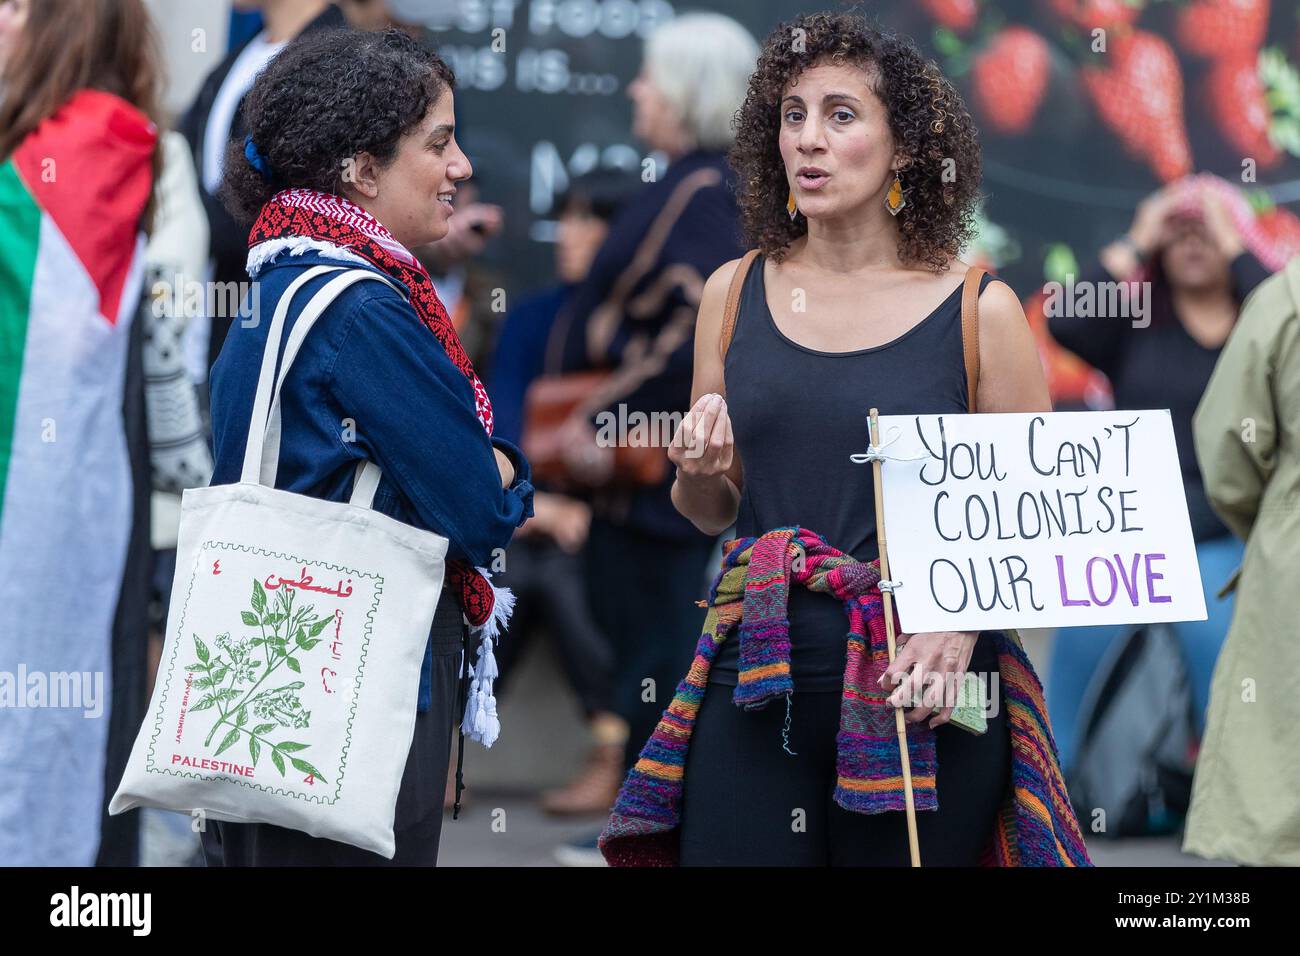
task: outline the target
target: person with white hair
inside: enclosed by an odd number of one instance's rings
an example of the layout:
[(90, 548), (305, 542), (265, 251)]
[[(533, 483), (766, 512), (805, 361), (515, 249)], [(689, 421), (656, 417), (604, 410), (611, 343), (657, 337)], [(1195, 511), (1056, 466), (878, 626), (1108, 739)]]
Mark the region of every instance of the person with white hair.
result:
[(703, 152), (725, 152), (734, 142), (733, 117), (745, 95), (749, 75), (754, 68), (758, 53), (757, 43), (743, 26), (726, 16), (710, 13), (688, 13), (664, 25), (649, 36), (640, 73), (629, 87), (628, 94), (634, 103), (633, 135), (673, 159), (697, 150)]
[[(705, 589), (705, 570), (715, 543), (676, 511), (669, 496), (673, 478), (665, 450), (672, 433), (650, 437), (662, 459), (656, 471), (643, 470), (633, 479), (616, 462), (616, 446), (642, 442), (634, 433), (612, 442), (597, 439), (597, 423), (649, 420), (690, 405), (694, 321), (705, 279), (723, 263), (743, 252), (734, 176), (725, 156), (733, 141), (732, 115), (741, 104), (759, 52), (755, 39), (736, 21), (718, 14), (692, 12), (660, 26), (646, 41), (641, 70), (626, 90), (633, 104), (633, 136), (667, 159), (667, 169), (645, 182), (614, 221), (585, 281), (557, 321), (548, 346), (548, 373), (608, 368), (611, 374), (577, 406), (566, 428), (565, 459), (572, 478), (595, 491), (585, 571), (593, 612), (614, 650), (614, 708), (629, 724), (628, 767), (657, 721), (691, 655), (704, 613), (694, 604)], [(565, 862), (598, 861), (594, 838), (586, 845), (575, 845)]]

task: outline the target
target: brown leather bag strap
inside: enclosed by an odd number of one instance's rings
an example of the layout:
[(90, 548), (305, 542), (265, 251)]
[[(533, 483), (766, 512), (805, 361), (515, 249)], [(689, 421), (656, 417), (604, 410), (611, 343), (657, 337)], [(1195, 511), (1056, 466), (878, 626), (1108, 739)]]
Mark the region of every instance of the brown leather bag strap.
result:
[(733, 335), (738, 313), (741, 293), (744, 281), (759, 250), (751, 249), (743, 256), (734, 273), (728, 289), (720, 338), (720, 354), (724, 361)]
[(961, 309), (963, 350), (968, 389), (968, 410), (973, 413), (977, 411), (977, 394), (980, 370), (978, 325), (980, 284), (986, 270), (976, 267), (969, 267), (964, 283)]

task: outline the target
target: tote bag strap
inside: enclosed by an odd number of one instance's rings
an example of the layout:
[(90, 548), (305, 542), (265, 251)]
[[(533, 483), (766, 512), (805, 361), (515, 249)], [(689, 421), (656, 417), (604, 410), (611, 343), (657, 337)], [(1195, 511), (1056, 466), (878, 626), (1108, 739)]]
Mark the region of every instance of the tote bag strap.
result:
[(352, 269), (333, 279), (313, 297), (291, 329), (286, 343), (278, 377), (273, 390), (262, 457), (262, 483), (273, 487), (278, 471), (278, 461), (281, 436), (281, 407), (280, 397), (287, 374), (311, 328), (342, 291), (359, 281), (379, 280), (400, 292), (395, 283), (383, 276), (366, 269)]
[(340, 271), (340, 267), (316, 266), (305, 271), (292, 281), (280, 298), (272, 319), (264, 349), (251, 416), (240, 480), (245, 483), (257, 483), (260, 478), (260, 466), (264, 444), (264, 431), (270, 409), (273, 388), (275, 381), (275, 369), (287, 313), (292, 300), (298, 291), (307, 283), (318, 276), (331, 272)]
[[(354, 269), (344, 271), (341, 267), (318, 266), (307, 270), (290, 284), (279, 300), (265, 346), (248, 434), (241, 481), (274, 487), (280, 443), (280, 390), (295, 358), (311, 328), (332, 302), (347, 288), (359, 281), (374, 280), (392, 284), (388, 279), (370, 270)], [(275, 375), (275, 366), (291, 301), (304, 284), (319, 276), (331, 272), (344, 272), (332, 279), (314, 295), (295, 322), (286, 345), (279, 375)], [(377, 465), (367, 461), (358, 464), (350, 503), (370, 508), (381, 474)]]

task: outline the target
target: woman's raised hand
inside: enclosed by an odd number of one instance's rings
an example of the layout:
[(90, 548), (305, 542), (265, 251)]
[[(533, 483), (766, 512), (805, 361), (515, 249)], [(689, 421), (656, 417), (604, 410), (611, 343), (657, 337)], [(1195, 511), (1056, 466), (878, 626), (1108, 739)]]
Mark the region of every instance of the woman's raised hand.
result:
[(1206, 187), (1201, 190), (1200, 198), (1202, 213), (1207, 231), (1219, 252), (1230, 262), (1244, 250), (1244, 244), (1240, 233), (1222, 198)]
[(717, 393), (708, 393), (701, 396), (679, 424), (668, 451), (669, 460), (676, 466), (679, 477), (696, 478), (723, 475), (731, 468), (734, 451), (734, 438), (725, 399)]
[(1128, 231), (1128, 236), (1137, 254), (1144, 257), (1153, 254), (1163, 242), (1167, 218), (1178, 198), (1176, 191), (1168, 187), (1163, 187), (1145, 198), (1137, 207), (1133, 221)]

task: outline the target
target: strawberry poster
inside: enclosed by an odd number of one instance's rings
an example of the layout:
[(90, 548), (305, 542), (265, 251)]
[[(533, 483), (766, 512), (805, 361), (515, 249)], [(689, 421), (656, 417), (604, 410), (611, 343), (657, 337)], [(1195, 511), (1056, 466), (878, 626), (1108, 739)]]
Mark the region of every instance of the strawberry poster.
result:
[(1044, 284), (1064, 283), (1094, 261), (1098, 250), (1128, 228), (1138, 204), (1163, 186), (1203, 182), (1233, 208), (1238, 228), (1270, 251), (1260, 261), (1274, 271), (1300, 251), (1300, 73), (1300, 25), (1295, 4), (1255, 0), (1026, 0), (1017, 2), (923, 0), (910, 15), (897, 3), (881, 15), (926, 44), (963, 94), (980, 130), (987, 201), (975, 259), (1005, 277), (1021, 293), (1058, 407), (1109, 408), (1106, 378), (1052, 342), (1046, 329)]

